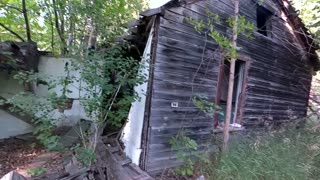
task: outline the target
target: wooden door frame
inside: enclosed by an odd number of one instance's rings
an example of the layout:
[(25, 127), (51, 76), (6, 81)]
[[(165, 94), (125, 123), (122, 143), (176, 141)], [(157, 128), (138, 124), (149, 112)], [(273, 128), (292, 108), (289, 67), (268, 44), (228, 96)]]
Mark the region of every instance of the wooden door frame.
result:
[[(250, 57), (243, 55), (239, 55), (237, 59), (238, 60), (242, 61), (245, 63), (244, 72), (244, 76), (243, 83), (239, 99), (238, 110), (238, 112), (236, 112), (237, 120), (237, 122), (235, 123), (241, 124), (242, 122), (243, 117), (244, 113), (245, 102), (247, 91), (248, 78), (248, 74), (251, 62), (252, 62)], [(224, 67), (225, 63), (224, 62), (225, 60), (223, 54), (221, 58), (220, 56), (220, 61), (217, 85), (217, 91), (215, 99), (215, 103), (219, 106), (220, 106), (221, 97), (221, 93), (222, 89), (221, 89), (223, 73), (224, 73)], [(218, 116), (218, 112), (215, 112), (214, 117), (214, 128), (215, 128), (219, 125)]]

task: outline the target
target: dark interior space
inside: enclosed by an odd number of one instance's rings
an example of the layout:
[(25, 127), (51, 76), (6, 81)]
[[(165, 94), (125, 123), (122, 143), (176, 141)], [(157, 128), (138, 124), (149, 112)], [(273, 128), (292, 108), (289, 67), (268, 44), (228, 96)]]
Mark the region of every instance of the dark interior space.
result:
[[(233, 114), (232, 112), (231, 123), (235, 122), (234, 121), (234, 114), (239, 110), (236, 105), (240, 104), (239, 103), (239, 97), (240, 97), (243, 84), (244, 74), (244, 70), (245, 62), (243, 61), (237, 60), (236, 63), (235, 71), (234, 88), (233, 93), (232, 108)], [(225, 114), (227, 101), (229, 79), (230, 67), (230, 62), (226, 60), (224, 63), (224, 66), (222, 80), (221, 89), (220, 106), (222, 109)], [(219, 116), (219, 122), (225, 121), (224, 120), (224, 116)]]
[(271, 31), (271, 21), (272, 13), (268, 10), (265, 8), (261, 6), (258, 6), (257, 9), (257, 26), (258, 32), (264, 35), (265, 36), (269, 36), (269, 35)]

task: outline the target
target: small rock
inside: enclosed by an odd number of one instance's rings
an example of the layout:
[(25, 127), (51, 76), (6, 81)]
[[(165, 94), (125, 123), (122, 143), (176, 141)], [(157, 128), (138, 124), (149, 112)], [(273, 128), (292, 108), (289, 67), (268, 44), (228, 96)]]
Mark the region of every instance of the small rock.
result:
[(0, 180), (26, 180), (26, 178), (20, 174), (14, 171), (12, 171), (10, 172), (1, 178)]
[(202, 175), (203, 176), (199, 176), (196, 180), (206, 180), (204, 176)]
[(73, 157), (71, 161), (65, 166), (65, 171), (70, 174), (71, 174), (80, 170), (81, 164), (77, 161), (75, 157)]
[(41, 161), (47, 162), (54, 158), (55, 157), (59, 155), (59, 153), (53, 152), (49, 152), (41, 154), (38, 156), (32, 161), (33, 163), (38, 162), (43, 162)]

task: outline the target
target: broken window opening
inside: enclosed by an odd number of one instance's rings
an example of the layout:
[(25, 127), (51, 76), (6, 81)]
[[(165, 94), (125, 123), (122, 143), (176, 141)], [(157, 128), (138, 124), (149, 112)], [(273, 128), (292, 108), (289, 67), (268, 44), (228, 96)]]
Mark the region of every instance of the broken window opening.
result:
[[(233, 92), (232, 105), (231, 124), (235, 123), (239, 123), (241, 121), (239, 118), (241, 103), (241, 98), (243, 95), (242, 90), (244, 85), (245, 73), (245, 67), (246, 63), (245, 61), (237, 60), (236, 62), (235, 71), (234, 88)], [(226, 60), (225, 59), (223, 70), (221, 81), (220, 90), (221, 94), (220, 95), (219, 101), (219, 105), (222, 109), (224, 115), (220, 114), (218, 116), (218, 125), (224, 122), (227, 103), (228, 89), (229, 80), (230, 66), (230, 62)]]
[(257, 9), (257, 28), (259, 33), (264, 35), (265, 36), (271, 37), (272, 23), (271, 24), (272, 16), (272, 12), (271, 12), (265, 8), (261, 6), (258, 6)]

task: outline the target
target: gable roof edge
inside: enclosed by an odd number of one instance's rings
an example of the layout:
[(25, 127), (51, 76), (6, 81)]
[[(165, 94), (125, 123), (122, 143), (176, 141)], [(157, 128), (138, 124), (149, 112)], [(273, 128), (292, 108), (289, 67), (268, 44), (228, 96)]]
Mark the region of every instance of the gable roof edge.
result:
[[(315, 41), (313, 36), (309, 32), (305, 25), (294, 8), (288, 0), (271, 0), (275, 3), (276, 3), (279, 7), (285, 14), (288, 18), (290, 24), (294, 30), (295, 35), (302, 46), (303, 47), (303, 51), (306, 52), (307, 57), (309, 60), (311, 64), (316, 71), (320, 70), (320, 63), (319, 58), (316, 52), (320, 48), (317, 42)], [(165, 9), (172, 7), (177, 7), (182, 5), (186, 5), (195, 3), (199, 1), (204, 1), (202, 0), (170, 0), (165, 4), (159, 7), (154, 9), (149, 9), (139, 14), (144, 17), (148, 17), (156, 15), (163, 15)]]

